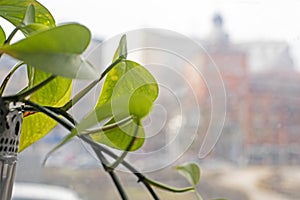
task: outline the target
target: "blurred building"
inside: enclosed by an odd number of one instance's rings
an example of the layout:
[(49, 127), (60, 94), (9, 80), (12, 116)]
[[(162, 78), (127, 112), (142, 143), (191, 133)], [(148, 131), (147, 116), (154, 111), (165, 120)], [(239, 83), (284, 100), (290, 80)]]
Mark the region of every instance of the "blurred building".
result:
[[(219, 15), (215, 15), (213, 19), (214, 26), (210, 36), (204, 42), (207, 51), (210, 56), (219, 69), (224, 82), (227, 95), (227, 112), (226, 121), (221, 138), (216, 146), (215, 150), (211, 156), (222, 158), (236, 162), (255, 163), (269, 163), (273, 164), (288, 163), (300, 163), (300, 139), (299, 135), (300, 125), (300, 73), (296, 70), (291, 58), (288, 45), (284, 42), (270, 41), (257, 41), (240, 44), (234, 44), (230, 42), (229, 37), (223, 27), (223, 18)], [(209, 73), (212, 63), (206, 55), (197, 55), (198, 59), (201, 58), (201, 67), (205, 68), (206, 74), (205, 79), (214, 79), (214, 73)], [(204, 118), (209, 119), (211, 106), (208, 102), (210, 101), (210, 96), (208, 92), (202, 92), (201, 101), (201, 107), (208, 111), (202, 113)], [(194, 87), (198, 87), (203, 90), (206, 86), (200, 86), (194, 85)]]

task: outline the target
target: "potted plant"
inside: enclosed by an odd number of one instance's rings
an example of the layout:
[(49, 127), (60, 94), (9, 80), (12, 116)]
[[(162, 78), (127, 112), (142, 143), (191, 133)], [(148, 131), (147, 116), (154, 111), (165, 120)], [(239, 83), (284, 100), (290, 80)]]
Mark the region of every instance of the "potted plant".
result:
[[(52, 153), (74, 137), (78, 137), (91, 146), (102, 164), (104, 169), (111, 177), (122, 199), (128, 199), (126, 194), (115, 172), (115, 168), (121, 164), (136, 176), (139, 182), (143, 183), (148, 190), (153, 199), (160, 199), (152, 187), (156, 187), (173, 192), (195, 191), (200, 177), (200, 171), (197, 165), (193, 163), (188, 163), (175, 168), (190, 181), (191, 186), (186, 188), (174, 188), (155, 181), (145, 176), (124, 159), (129, 151), (133, 151), (142, 147), (145, 137), (142, 120), (151, 110), (152, 105), (158, 94), (158, 87), (155, 79), (148, 70), (138, 63), (127, 59), (126, 36), (122, 37), (110, 65), (102, 72), (97, 72), (91, 64), (80, 55), (85, 51), (91, 39), (90, 30), (81, 24), (70, 23), (57, 26), (51, 14), (45, 7), (35, 0), (0, 0), (0, 16), (15, 26), (14, 30), (8, 34), (0, 25), (0, 58), (5, 54), (19, 60), (16, 64), (3, 79), (0, 89), (0, 160), (1, 164), (0, 195), (2, 200), (10, 199), (14, 178), (14, 171), (17, 161), (17, 154), (46, 135), (58, 124), (64, 127), (68, 132), (65, 138), (46, 155), (45, 162)], [(105, 79), (98, 101), (93, 110), (78, 123), (68, 111), (74, 105), (94, 87)], [(6, 86), (11, 80), (12, 75), (22, 67), (26, 67), (28, 84), (23, 86), (18, 93), (6, 95)], [(90, 84), (79, 92), (71, 97), (71, 87), (73, 79), (86, 79), (91, 80)], [(15, 34), (20, 31), (25, 37), (14, 42)], [(124, 151), (120, 156), (116, 154), (110, 149), (113, 148)], [(97, 123), (109, 120), (101, 127), (92, 129)], [(108, 163), (107, 156), (113, 158), (113, 163)], [(200, 195), (196, 191), (196, 196), (201, 199)]]

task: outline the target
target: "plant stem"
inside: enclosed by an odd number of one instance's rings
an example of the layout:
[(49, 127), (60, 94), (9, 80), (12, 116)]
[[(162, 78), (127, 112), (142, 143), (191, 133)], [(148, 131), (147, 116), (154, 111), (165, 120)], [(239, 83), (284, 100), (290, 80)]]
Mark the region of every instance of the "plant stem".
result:
[(45, 107), (39, 105), (29, 100), (23, 100), (22, 102), (26, 104), (31, 106), (38, 111), (42, 112), (59, 123), (66, 128), (66, 129), (71, 131), (73, 129), (73, 125), (72, 125), (61, 118), (55, 113), (54, 113), (50, 110)]
[(87, 86), (78, 93), (70, 100), (63, 106), (60, 108), (65, 111), (69, 110), (73, 105), (74, 105), (82, 98), (93, 88), (99, 83), (112, 68), (124, 59), (120, 57), (107, 67), (101, 75), (100, 78), (94, 81)]
[(170, 186), (162, 184), (163, 183), (157, 182), (156, 181), (146, 178), (145, 177), (145, 181), (151, 185), (152, 185), (161, 189), (166, 190), (168, 191), (177, 193), (181, 193), (194, 190), (196, 189), (194, 187), (180, 188), (174, 188)]
[(112, 171), (108, 171), (108, 172), (112, 179), (116, 187), (119, 192), (120, 196), (121, 196), (122, 200), (128, 200), (128, 198), (122, 186), (121, 185), (119, 180), (115, 173)]
[(19, 26), (15, 27), (14, 29), (10, 34), (4, 43), (5, 44), (9, 44), (12, 39), (20, 28)]
[[(50, 117), (58, 122), (63, 126), (70, 131), (74, 128), (73, 125), (70, 125), (60, 118), (50, 110), (49, 109), (34, 103), (28, 100), (25, 100), (22, 102), (31, 106), (35, 109), (46, 114)], [(114, 172), (113, 170), (108, 170), (108, 168), (105, 162), (103, 161), (106, 161), (102, 157), (98, 156), (100, 160), (104, 167), (111, 177), (122, 199), (123, 200), (128, 200), (127, 196), (118, 178)], [(70, 122), (75, 125), (76, 123), (74, 119), (71, 121)], [(93, 146), (94, 151), (99, 155), (98, 151)], [(66, 114), (63, 115), (66, 116)], [(69, 118), (70, 117), (66, 118), (69, 119)]]
[[(111, 151), (110, 150), (91, 140), (89, 136), (81, 135), (77, 136), (90, 145), (98, 156), (99, 159), (104, 166), (107, 166), (107, 161), (102, 158), (105, 156), (100, 156), (102, 153), (102, 151), (114, 159), (117, 160), (119, 157)], [(52, 111), (47, 108), (34, 103), (28, 100), (24, 100), (23, 103), (24, 103), (31, 106), (36, 110), (42, 112), (58, 122), (68, 130), (71, 131), (76, 123), (74, 119), (71, 120), (72, 125), (66, 122), (61, 118), (60, 118)], [(159, 198), (152, 188), (150, 184), (144, 180), (147, 178), (130, 164), (124, 160), (121, 160), (121, 164), (127, 168), (130, 171), (138, 178), (138, 182), (142, 182), (148, 190), (154, 199), (155, 200), (159, 200)], [(118, 184), (117, 188), (119, 192), (120, 193), (121, 193), (120, 186), (122, 185)], [(68, 115), (65, 111), (63, 116)], [(114, 182), (119, 180), (115, 179), (114, 178)], [(109, 173), (111, 177), (113, 173)], [(71, 118), (73, 117), (69, 117), (67, 119)], [(113, 170), (109, 170), (112, 171), (114, 174)]]
[[(51, 107), (47, 108), (34, 103), (28, 100), (23, 100), (22, 102), (28, 105), (33, 107), (35, 111), (36, 110), (42, 112), (58, 122), (68, 130), (71, 131), (76, 123), (74, 119), (66, 112), (61, 108), (55, 108), (51, 109)], [(159, 200), (159, 198), (149, 183), (145, 181), (146, 177), (136, 169), (130, 164), (123, 159), (119, 161), (119, 162), (135, 175), (138, 178), (138, 182), (142, 182), (145, 186), (153, 198), (155, 200)], [(97, 155), (102, 153), (102, 151), (108, 155), (116, 160), (120, 157), (118, 156), (108, 149), (95, 142), (92, 140), (87, 136), (77, 136), (89, 144), (93, 149)], [(113, 180), (123, 200), (127, 199), (126, 195), (119, 181), (116, 177), (113, 170), (109, 170), (109, 174)], [(102, 79), (109, 70), (115, 65), (122, 60), (118, 59), (108, 68), (104, 71), (100, 79)], [(72, 123), (72, 125), (68, 123), (57, 115), (60, 114), (63, 116)], [(99, 156), (100, 161), (107, 167), (106, 163), (101, 160)], [(70, 107), (72, 107), (73, 104), (72, 103)]]
[(9, 101), (21, 101), (23, 100), (28, 96), (41, 88), (47, 84), (55, 78), (57, 77), (54, 75), (52, 75), (40, 83), (33, 87), (25, 91), (20, 93), (20, 94), (9, 96), (3, 97), (4, 100)]
[(127, 117), (117, 122), (103, 126), (103, 127), (97, 129), (89, 130), (80, 134), (81, 135), (89, 135), (97, 133), (102, 132), (116, 128), (127, 124), (132, 120), (132, 116), (128, 116), (130, 117)]
[[(150, 193), (154, 200), (159, 200), (159, 198), (158, 196), (152, 188), (150, 184), (146, 181), (146, 177), (136, 169), (129, 163), (127, 161), (123, 160), (121, 163), (121, 164), (134, 174), (138, 179), (138, 182), (142, 182), (146, 187)], [(96, 153), (99, 151), (101, 151), (108, 155), (114, 159), (116, 160), (119, 157), (110, 150), (99, 144), (95, 142), (86, 136), (79, 136), (82, 140), (89, 144), (93, 148)]]
[(25, 63), (23, 62), (18, 62), (8, 74), (3, 81), (0, 87), (0, 95), (1, 97), (3, 93), (8, 83), (8, 82), (13, 74), (14, 74), (15, 71)]
[[(118, 178), (113, 170), (109, 170), (109, 167), (107, 167), (107, 163), (108, 163), (104, 156), (102, 156), (93, 148), (94, 150), (102, 164), (104, 168), (108, 173), (112, 179), (122, 199), (123, 200), (128, 200), (127, 196)], [(62, 110), (61, 111), (60, 114), (61, 114), (69, 120), (73, 125), (77, 124), (75, 120), (66, 112)], [(44, 110), (40, 110), (45, 113), (50, 117), (55, 120), (59, 119), (61, 118), (58, 118), (54, 115), (51, 114), (51, 110), (50, 113), (46, 107)], [(66, 128), (70, 131), (75, 127), (73, 127), (65, 123), (62, 123), (58, 121), (60, 123)], [(34, 105), (32, 102), (28, 101), (25, 102), (36, 108), (40, 109), (41, 108), (37, 105)], [(60, 110), (60, 109), (55, 109), (55, 111), (56, 111)]]
[(51, 110), (51, 111), (56, 113), (57, 114), (61, 115), (65, 118), (71, 123), (75, 126), (77, 123), (71, 115), (67, 112), (60, 108), (54, 107), (46, 106), (47, 109)]
[(126, 194), (122, 186), (121, 185), (119, 180), (115, 173), (112, 169), (107, 166), (109, 162), (107, 160), (104, 155), (103, 155), (101, 151), (99, 151), (94, 147), (92, 146), (93, 149), (101, 163), (106, 172), (108, 172), (108, 173), (112, 179), (122, 199), (124, 200), (128, 199)]

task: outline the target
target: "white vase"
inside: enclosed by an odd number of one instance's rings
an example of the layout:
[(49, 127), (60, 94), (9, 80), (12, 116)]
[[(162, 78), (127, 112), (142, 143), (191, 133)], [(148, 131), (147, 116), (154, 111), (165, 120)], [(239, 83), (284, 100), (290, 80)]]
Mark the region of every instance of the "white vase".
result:
[(16, 168), (18, 151), (19, 143), (19, 138), (22, 120), (22, 112), (17, 109), (9, 109), (9, 106), (3, 102), (0, 97), (0, 200), (11, 200), (11, 197), (14, 180)]

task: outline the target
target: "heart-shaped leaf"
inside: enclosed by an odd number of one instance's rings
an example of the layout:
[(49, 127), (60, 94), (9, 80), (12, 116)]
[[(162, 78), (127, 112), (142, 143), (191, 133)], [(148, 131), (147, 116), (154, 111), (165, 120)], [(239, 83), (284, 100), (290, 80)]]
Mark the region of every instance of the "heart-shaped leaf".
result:
[[(92, 111), (77, 124), (76, 129), (74, 129), (52, 150), (47, 155), (46, 159), (55, 151), (75, 136), (77, 135), (86, 134), (93, 132), (92, 137), (95, 141), (120, 150), (128, 150), (128, 147), (132, 140), (135, 141), (129, 150), (135, 150), (141, 147), (144, 141), (145, 134), (144, 129), (140, 124), (140, 120), (150, 112), (152, 105), (158, 94), (158, 86), (155, 80), (148, 70), (139, 64), (128, 60), (122, 60), (111, 69), (107, 75), (102, 90), (95, 109)], [(106, 127), (116, 124), (126, 118), (132, 118), (132, 121), (122, 126), (115, 126), (111, 129), (97, 129), (100, 131), (89, 131), (89, 129), (106, 119), (111, 119), (103, 126)], [(127, 55), (126, 42), (126, 38), (124, 35), (121, 40), (118, 48), (115, 54), (115, 60), (121, 57), (125, 58)], [(134, 134), (135, 130), (137, 130), (136, 136)]]
[[(144, 135), (145, 135), (143, 127), (139, 125), (141, 119), (147, 115), (150, 111), (153, 103), (158, 95), (158, 86), (156, 81), (149, 71), (139, 64), (128, 60), (123, 60), (110, 70), (106, 78), (99, 98), (97, 103), (96, 108), (106, 103), (111, 102), (113, 119), (106, 123), (106, 125), (110, 125), (129, 116), (134, 116), (138, 122), (133, 122), (127, 125), (127, 127), (120, 127), (92, 135), (92, 138), (96, 141), (121, 150), (126, 150), (128, 146), (133, 139), (136, 140), (130, 150), (135, 150), (141, 147), (144, 141)], [(119, 58), (127, 58), (127, 51), (126, 36), (124, 35), (121, 39), (118, 47), (114, 55), (113, 62)], [(132, 137), (136, 126), (139, 126), (137, 137)], [(115, 114), (123, 110), (125, 114), (121, 115)]]
[[(102, 93), (105, 97), (105, 101), (101, 102), (101, 98), (94, 110), (78, 124), (77, 129), (79, 134), (94, 126), (105, 119), (112, 118), (112, 119), (104, 125), (106, 126), (110, 125), (130, 116), (134, 116), (136, 120), (140, 121), (144, 117), (150, 112), (152, 105), (158, 94), (158, 87), (156, 82), (152, 75), (142, 66), (132, 61), (125, 60), (115, 66), (108, 75), (103, 86)], [(126, 150), (130, 142), (133, 138), (133, 133), (137, 125), (137, 121), (132, 121), (132, 122), (123, 126), (92, 134), (92, 138), (96, 141), (121, 150)], [(139, 131), (135, 139), (135, 142), (130, 150), (135, 150), (141, 147), (144, 141), (144, 135), (145, 135), (143, 127), (139, 127)]]
[(200, 170), (197, 164), (193, 163), (187, 163), (183, 165), (176, 166), (175, 169), (189, 181), (189, 183), (195, 186), (199, 183), (200, 177)]
[(24, 39), (17, 42), (11, 45), (4, 45), (0, 50), (7, 54), (11, 55), (13, 57), (23, 61), (33, 67), (49, 73), (70, 78), (89, 79), (96, 79), (99, 75), (88, 62), (81, 58), (80, 54), (85, 50), (89, 43), (91, 38), (90, 31), (85, 27), (79, 24), (66, 24), (33, 34)]
[(0, 16), (4, 18), (13, 24), (13, 25), (18, 26), (23, 22), (25, 14), (27, 10), (28, 6), (33, 5), (35, 8), (35, 20), (33, 20), (37, 23), (46, 25), (50, 27), (54, 27), (55, 26), (55, 22), (53, 17), (49, 11), (41, 4), (38, 2), (34, 0), (0, 0)]
[(129, 94), (133, 94), (137, 89), (139, 92), (134, 94), (140, 94), (148, 97), (148, 99), (154, 102), (158, 95), (158, 86), (155, 79), (148, 70), (141, 65), (133, 61), (125, 60), (116, 65), (112, 70), (108, 73), (102, 88), (101, 94), (97, 103), (97, 106), (101, 105), (111, 100), (112, 95), (118, 97)]
[[(158, 95), (158, 87), (156, 81), (150, 73), (141, 65), (132, 61), (126, 60), (116, 65), (108, 74), (103, 85), (102, 92), (97, 105), (96, 108), (104, 103), (111, 102), (112, 106), (112, 113), (114, 118), (105, 125), (109, 125), (132, 115), (137, 118), (138, 122), (150, 112), (153, 103)], [(133, 138), (132, 134), (133, 134), (136, 124), (132, 123), (125, 127), (109, 130), (99, 134), (93, 134), (92, 137), (95, 141), (102, 143), (114, 148), (125, 150), (130, 142)], [(141, 147), (144, 141), (144, 131), (143, 127), (140, 127), (136, 140), (131, 150), (135, 150)], [(121, 116), (114, 114), (119, 112), (119, 110), (124, 110), (126, 114)], [(122, 99), (122, 101), (115, 101), (115, 99)]]
[[(51, 106), (56, 107), (63, 106), (70, 99), (71, 93), (71, 80), (61, 77), (57, 77), (35, 93), (31, 95), (30, 100), (41, 105), (46, 106)], [(20, 151), (21, 151), (33, 143), (37, 141), (43, 137), (53, 129), (57, 123), (57, 122), (53, 120), (47, 116), (41, 113), (38, 113), (28, 116), (23, 119), (22, 131), (20, 141)], [(29, 88), (31, 88), (49, 77), (51, 75), (35, 69), (31, 69), (29, 75)]]

